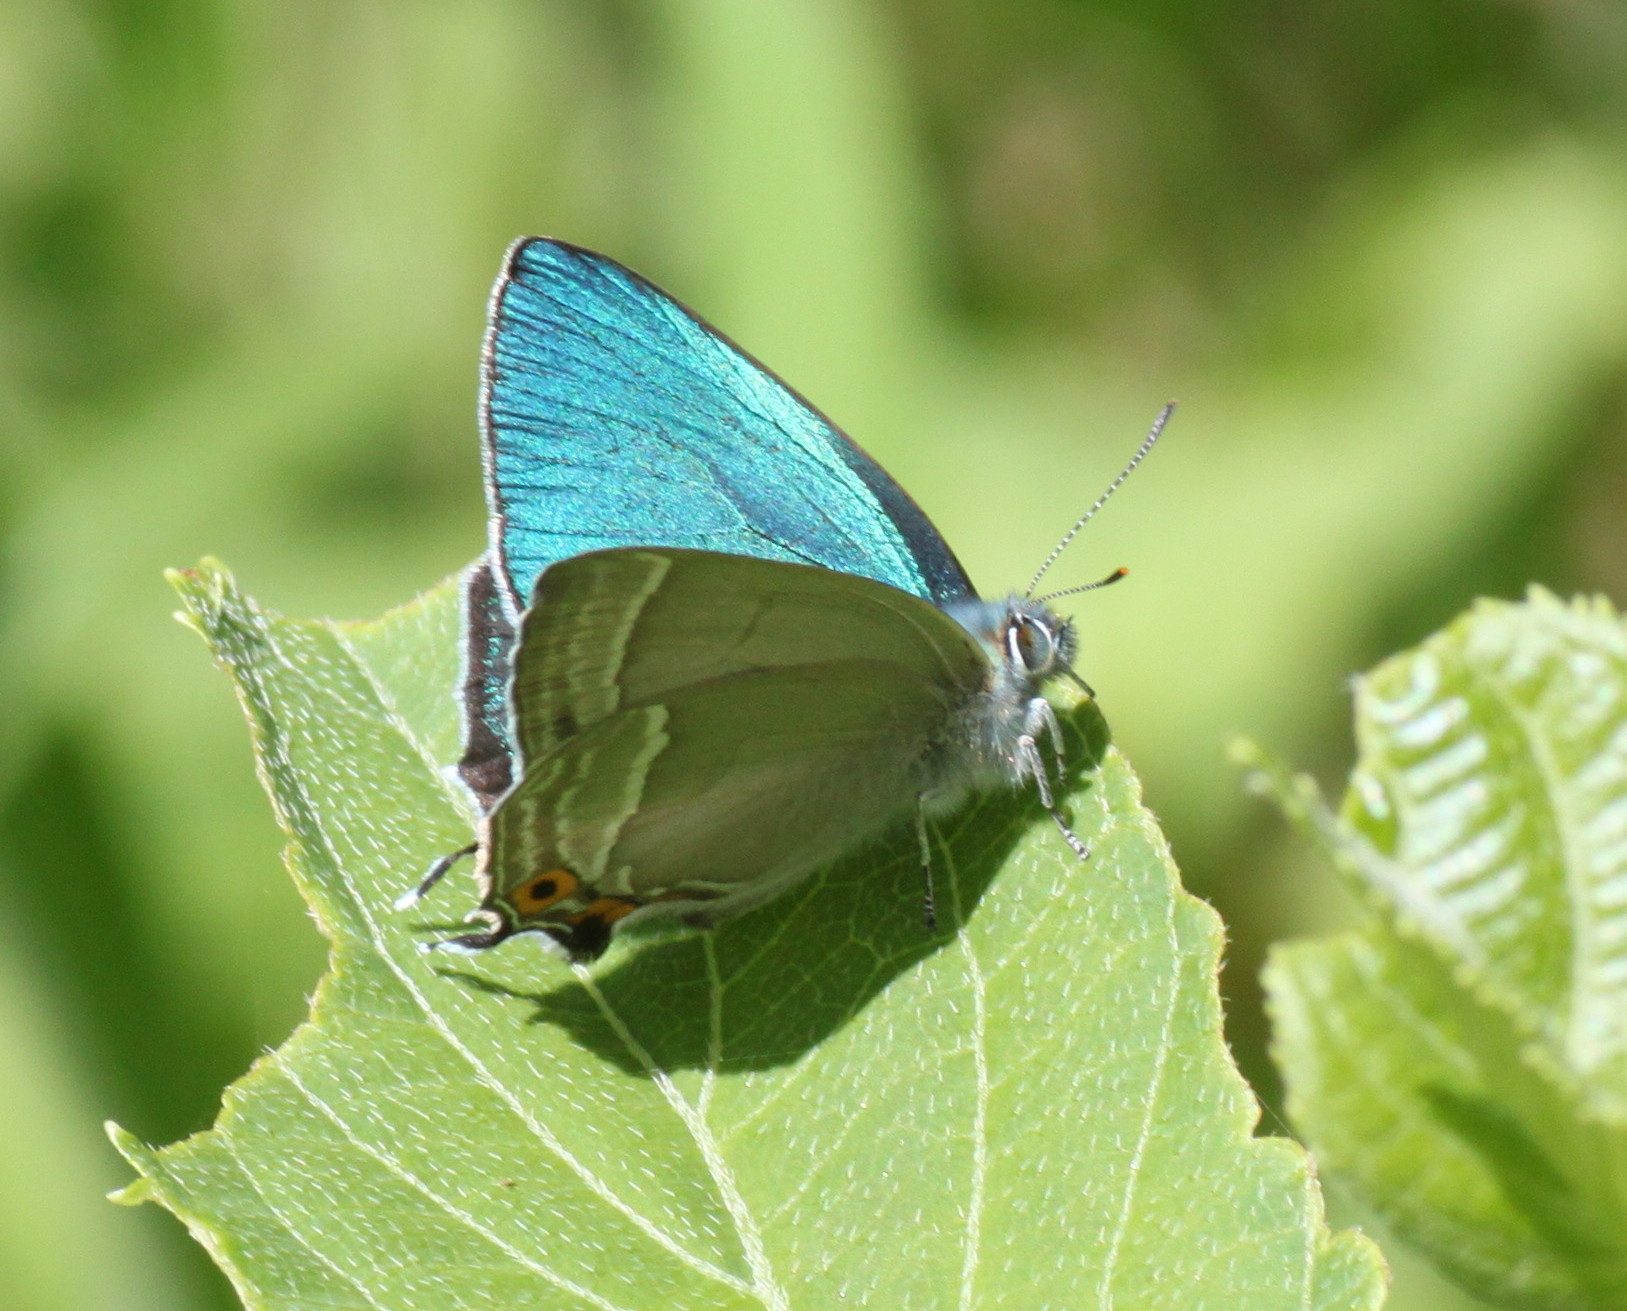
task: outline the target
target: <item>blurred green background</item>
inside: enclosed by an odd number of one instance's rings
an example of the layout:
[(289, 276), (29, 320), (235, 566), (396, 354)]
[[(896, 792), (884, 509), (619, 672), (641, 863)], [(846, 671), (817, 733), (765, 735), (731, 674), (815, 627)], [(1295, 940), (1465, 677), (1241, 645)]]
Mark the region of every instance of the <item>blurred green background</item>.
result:
[[(1167, 826), (1190, 886), (1220, 906), (1233, 936), (1224, 984), (1238, 1059), (1274, 1105), (1255, 975), (1270, 939), (1337, 926), (1354, 911), (1239, 788), (1221, 753), (1227, 732), (1244, 728), (1336, 781), (1349, 755), (1346, 675), (1430, 631), (1482, 592), (1516, 596), (1528, 580), (1627, 596), (1627, 18), (1614, 0), (1337, 0), (1208, 6), (1153, 0), (9, 0), (0, 11), (0, 1161), (0, 1289), (16, 1311), (227, 1307), (226, 1286), (169, 1216), (101, 1200), (126, 1174), (97, 1127), (107, 1116), (158, 1142), (208, 1125), (222, 1086), (298, 1022), (324, 953), (285, 876), (241, 718), (196, 638), (173, 623), (161, 568), (217, 553), (264, 602), (291, 613), (370, 617), (462, 566), (484, 541), (473, 403), (486, 290), (511, 236), (543, 231), (608, 251), (673, 289), (816, 399), (916, 494), (986, 590), (1023, 584), (1059, 533), (1115, 473), (1167, 396), (1184, 402), (1164, 446), (1051, 576), (1059, 587), (1129, 564), (1131, 583), (1079, 601), (1081, 663)], [(1390, 1245), (1401, 1309), (1468, 1307)]]

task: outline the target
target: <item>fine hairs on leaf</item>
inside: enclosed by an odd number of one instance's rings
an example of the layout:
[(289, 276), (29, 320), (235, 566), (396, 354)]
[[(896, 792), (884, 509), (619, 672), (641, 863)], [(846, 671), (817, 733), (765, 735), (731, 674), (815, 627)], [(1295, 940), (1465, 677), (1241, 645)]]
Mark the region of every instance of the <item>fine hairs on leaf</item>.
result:
[(471, 818), (445, 767), (458, 757), (456, 595), (448, 585), (371, 625), (281, 619), (254, 606), (215, 564), (176, 577), (187, 613), (237, 685), (288, 846), (288, 865), (333, 947), (307, 1023), (226, 1091), (215, 1127), (165, 1148), (114, 1135), (140, 1176), (121, 1199), (158, 1201), (186, 1222), (253, 1308), (597, 1308), (601, 1311), (1126, 1308), (1369, 1311), (1383, 1300), (1383, 1265), (1367, 1239), (1327, 1229), (1309, 1160), (1291, 1141), (1252, 1137), (1258, 1110), (1222, 1044), (1216, 975), (1222, 934), (1214, 912), (1181, 891), (1164, 841), (1092, 703), (1064, 714), (1072, 770), (1058, 799), (1093, 856), (1081, 866), (1029, 791), (992, 795), (931, 827), (940, 927), (921, 924), (918, 838), (911, 824), (717, 931), (627, 935), (592, 967), (571, 967), (519, 940), (470, 960), (418, 952), (452, 898), (440, 893), (403, 915), (391, 903), (434, 856), (468, 843)]
[(1278, 800), (1373, 912), (1363, 929), (1330, 940), (1290, 944), (1274, 951), (1265, 976), (1291, 1119), (1320, 1158), (1452, 1278), (1494, 1305), (1571, 1311), (1627, 1307), (1627, 625), (1601, 600), (1562, 601), (1536, 588), (1523, 603), (1484, 602), (1417, 648), (1391, 658), (1356, 684), (1357, 762), (1343, 807), (1332, 813), (1308, 778), (1296, 778), (1249, 743), (1237, 748), (1254, 788)]

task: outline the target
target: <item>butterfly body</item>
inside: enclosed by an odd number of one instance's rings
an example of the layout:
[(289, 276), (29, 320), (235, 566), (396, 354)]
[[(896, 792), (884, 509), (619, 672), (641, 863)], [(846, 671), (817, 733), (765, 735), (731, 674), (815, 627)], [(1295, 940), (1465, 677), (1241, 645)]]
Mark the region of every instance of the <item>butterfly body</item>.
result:
[[(605, 256), (537, 237), (513, 245), (493, 295), (481, 405), (492, 545), (465, 579), (465, 754), (459, 768), (478, 810), (479, 928), (440, 945), (480, 950), (525, 930), (543, 932), (577, 961), (601, 954), (618, 924), (665, 916), (706, 928), (750, 909), (906, 818), (952, 810), (969, 792), (1032, 784), (1058, 821), (1047, 778), (1060, 733), (1043, 688), (1072, 669), (1073, 625), (1028, 596), (985, 602), (925, 515), (874, 461), (775, 376), (660, 290)], [(420, 896), (446, 871), (450, 856), (419, 887)]]

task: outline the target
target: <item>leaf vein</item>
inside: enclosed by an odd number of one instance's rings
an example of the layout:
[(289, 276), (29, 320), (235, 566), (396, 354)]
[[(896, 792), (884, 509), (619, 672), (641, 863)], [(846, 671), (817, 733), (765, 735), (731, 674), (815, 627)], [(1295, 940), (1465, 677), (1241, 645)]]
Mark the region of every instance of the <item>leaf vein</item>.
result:
[[(346, 1270), (325, 1253), (286, 1217), (283, 1211), (271, 1199), (257, 1176), (234, 1151), (233, 1156), (250, 1186), (287, 1233), (305, 1250), (321, 1264), (347, 1283), (354, 1287), (367, 1305), (382, 1311), (391, 1311), (377, 1300), (356, 1275)], [(214, 1245), (208, 1245), (212, 1255)]]
[(1534, 716), (1527, 714), (1498, 678), (1485, 678), (1487, 686), (1522, 734), (1543, 786), (1561, 852), (1562, 872), (1568, 889), (1571, 926), (1571, 953), (1564, 1039), (1567, 1056), (1584, 1022), (1579, 1014), (1591, 999), (1586, 980), (1596, 976), (1597, 941), (1591, 930), (1591, 899), (1587, 879), (1588, 867), (1582, 852), (1586, 845), (1577, 830), (1580, 822), (1572, 815), (1568, 797), (1572, 784), (1555, 758), (1547, 735), (1540, 730)]
[(790, 1311), (789, 1297), (775, 1276), (756, 1220), (739, 1189), (739, 1185), (705, 1117), (690, 1104), (663, 1069), (658, 1067), (621, 1017), (609, 1004), (586, 967), (574, 966), (578, 979), (628, 1050), (643, 1067), (692, 1138), (717, 1189), (718, 1195), (736, 1228), (746, 1261), (754, 1279), (748, 1291), (772, 1311)]
[(336, 624), (330, 630), (372, 692), (383, 713), (385, 720), (410, 746), (436, 780), (441, 789), (467, 817), (471, 812), (468, 792), (449, 778), (428, 747), (414, 732), (385, 688), (375, 675), (371, 667), (360, 655)]
[(974, 1305), (976, 1275), (981, 1256), (982, 1219), (985, 1204), (988, 1163), (987, 1127), (990, 1081), (987, 1051), (987, 1012), (986, 981), (968, 931), (960, 893), (960, 880), (952, 853), (946, 848), (944, 853), (950, 879), (951, 896), (957, 923), (956, 938), (965, 960), (971, 1001), (972, 1023), (969, 1046), (973, 1062), (975, 1086), (971, 1131), (972, 1155), (966, 1210), (966, 1227), (958, 1304), (960, 1311), (971, 1311)]
[(446, 1212), (450, 1216), (524, 1268), (532, 1271), (555, 1286), (604, 1311), (628, 1311), (622, 1307), (529, 1258), (522, 1250), (514, 1247), (448, 1198), (433, 1189), (395, 1159), (359, 1138), (335, 1109), (308, 1087), (289, 1065), (283, 1065), (280, 1071), (307, 1101), (331, 1122), (346, 1142), (381, 1165), (384, 1169)]
[(1174, 904), (1172, 899), (1168, 907), (1167, 929), (1169, 941), (1168, 997), (1161, 1026), (1153, 1069), (1146, 1094), (1145, 1109), (1128, 1164), (1124, 1197), (1117, 1223), (1108, 1241), (1098, 1295), (1098, 1305), (1103, 1308), (1113, 1307), (1112, 1287), (1116, 1275), (1124, 1238), (1129, 1229), (1138, 1194), (1137, 1185), (1146, 1149), (1152, 1137), (1153, 1125), (1172, 1039), (1174, 1023), (1180, 992), (1180, 944), (1174, 921)]

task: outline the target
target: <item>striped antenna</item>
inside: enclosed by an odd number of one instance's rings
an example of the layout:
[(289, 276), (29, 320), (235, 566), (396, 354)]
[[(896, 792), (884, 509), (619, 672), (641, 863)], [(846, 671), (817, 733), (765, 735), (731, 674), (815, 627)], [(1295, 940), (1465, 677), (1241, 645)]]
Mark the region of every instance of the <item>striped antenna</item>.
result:
[(1172, 400), (1161, 409), (1146, 437), (1127, 465), (1107, 489), (1067, 532), (1042, 564), (1024, 594), (1026, 598), (1031, 598), (1043, 577), (1080, 531), (1101, 509), (1147, 455), (1158, 439), (1176, 407), (1176, 402)]
[(1108, 576), (1095, 582), (1060, 590), (1034, 599), (1040, 604), (1046, 604), (1059, 598), (1099, 589), (1117, 583), (1128, 575), (1128, 569), (1121, 566)]

